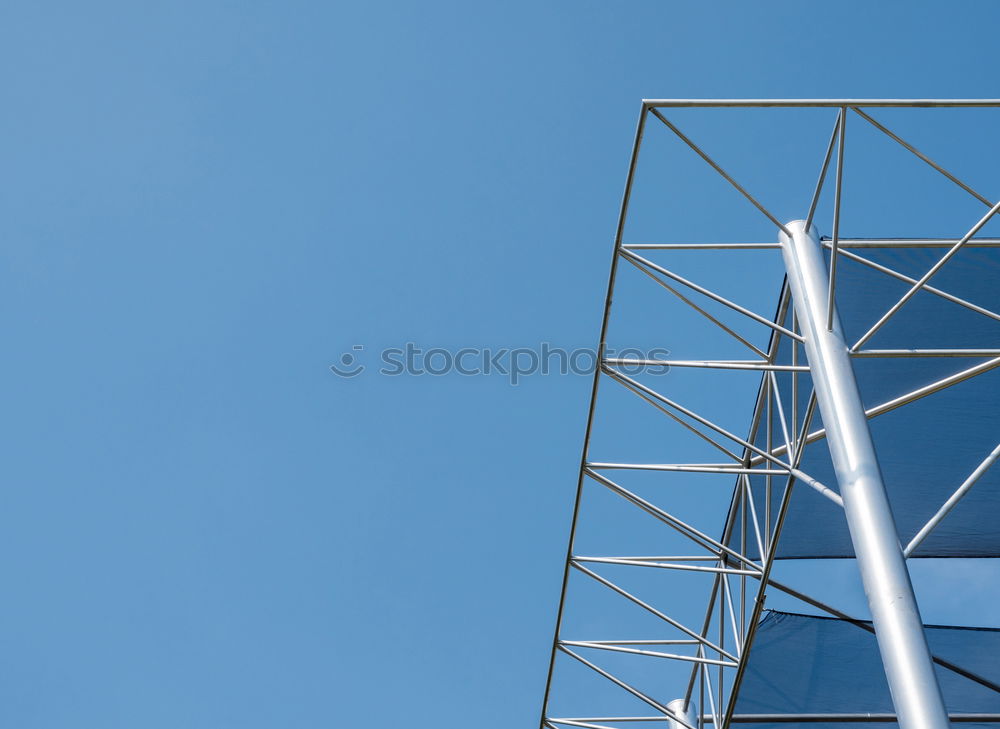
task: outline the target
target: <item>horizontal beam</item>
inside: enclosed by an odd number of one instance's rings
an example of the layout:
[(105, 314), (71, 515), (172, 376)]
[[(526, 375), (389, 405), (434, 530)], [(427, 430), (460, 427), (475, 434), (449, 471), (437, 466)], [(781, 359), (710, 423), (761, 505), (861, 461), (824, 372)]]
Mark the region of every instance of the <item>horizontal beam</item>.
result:
[(675, 360), (607, 358), (603, 361), (610, 366), (673, 367), (700, 368), (738, 370), (782, 371), (795, 372), (808, 372), (810, 367), (803, 365), (790, 365), (772, 364), (765, 361), (739, 360)]
[[(734, 714), (731, 720), (734, 723), (889, 723), (897, 721), (895, 713), (871, 713), (858, 712), (854, 713), (798, 713), (762, 714)], [(600, 722), (622, 723), (629, 722), (660, 722), (667, 721), (668, 717), (658, 716), (612, 716), (608, 717), (551, 718), (547, 720), (555, 723)], [(1000, 714), (990, 713), (953, 713), (949, 715), (949, 721), (964, 723), (1000, 723)], [(704, 714), (701, 719), (705, 723), (715, 723), (712, 714)]]
[[(954, 238), (846, 238), (840, 237), (838, 241), (838, 248), (896, 248), (900, 247), (927, 248), (946, 248), (955, 245), (960, 239)], [(679, 242), (675, 243), (641, 243), (622, 245), (623, 250), (763, 250), (780, 249), (780, 244), (761, 242), (710, 242), (704, 243)], [(1000, 247), (1000, 238), (974, 238), (965, 244), (965, 247), (980, 247), (985, 248)], [(822, 238), (821, 243), (826, 247), (831, 247), (832, 242), (830, 238)]]
[[(868, 723), (897, 723), (897, 717), (895, 713), (858, 713), (798, 714), (738, 714), (733, 716), (732, 721), (736, 723)], [(984, 723), (1000, 722), (1000, 714), (982, 713), (978, 714), (968, 713), (961, 714), (955, 713), (948, 716), (951, 722)], [(713, 721), (711, 716), (705, 716), (704, 721), (709, 724)]]
[[(879, 248), (912, 247), (947, 248), (953, 246), (959, 242), (959, 238), (857, 238), (840, 238), (838, 247), (845, 248)], [(1000, 238), (972, 238), (963, 247), (1000, 247)], [(825, 247), (831, 247), (831, 240), (824, 237), (821, 241)]]
[(838, 107), (899, 107), (932, 108), (949, 107), (953, 108), (974, 107), (1000, 107), (1000, 99), (643, 99), (643, 106), (647, 108), (732, 108), (736, 107), (783, 108), (817, 107), (821, 108)]
[(591, 640), (586, 642), (594, 644), (607, 645), (696, 645), (700, 642), (694, 640), (676, 639), (652, 639), (650, 640)]
[(777, 469), (747, 468), (737, 464), (732, 466), (711, 464), (666, 464), (642, 463), (591, 462), (587, 462), (585, 467), (600, 470), (643, 470), (677, 472), (730, 474), (769, 475), (791, 475), (791, 469)]
[(851, 357), (868, 357), (873, 358), (904, 357), (995, 357), (1000, 356), (1000, 349), (869, 349), (865, 350), (859, 350), (851, 353)]
[(760, 570), (750, 570), (685, 563), (681, 564), (644, 560), (631, 560), (627, 558), (605, 557), (594, 557), (576, 556), (572, 559), (577, 562), (607, 564), (630, 566), (636, 566), (684, 571), (690, 571), (710, 573), (749, 576), (755, 577), (760, 575)]
[(771, 243), (719, 243), (656, 243), (623, 245), (622, 248), (628, 250), (670, 250), (725, 249), (752, 250), (773, 249), (779, 249), (781, 244)]

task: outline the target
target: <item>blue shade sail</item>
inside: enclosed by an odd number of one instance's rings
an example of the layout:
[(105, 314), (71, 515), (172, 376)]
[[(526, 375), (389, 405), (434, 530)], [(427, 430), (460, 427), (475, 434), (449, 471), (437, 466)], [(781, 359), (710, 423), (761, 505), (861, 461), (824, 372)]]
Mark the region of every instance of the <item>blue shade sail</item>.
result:
[[(894, 713), (874, 633), (848, 621), (767, 610), (758, 628), (736, 707), (736, 714), (852, 713)], [(924, 626), (931, 653), (979, 677), (980, 682), (937, 664), (935, 669), (949, 713), (1000, 713), (1000, 692), (983, 683), (1000, 684), (1000, 629), (936, 626)], [(831, 727), (835, 723), (780, 723), (786, 729), (794, 727)], [(994, 727), (998, 724), (961, 723), (962, 727)], [(869, 726), (896, 726), (892, 723), (873, 724)]]
[[(869, 421), (901, 542), (905, 545), (1000, 442), (1000, 367), (996, 367), (876, 416)], [(1000, 321), (931, 292), (921, 290), (860, 349), (865, 350), (933, 350), (1000, 349)], [(1000, 557), (1000, 466), (989, 470), (913, 554), (917, 557)], [(990, 362), (993, 357), (983, 354), (976, 356), (859, 356), (852, 359), (865, 409), (877, 407), (949, 377)], [(853, 558), (853, 550), (843, 513), (836, 505), (801, 483), (794, 490), (778, 546), (778, 558)], [(847, 340), (855, 343), (912, 285), (843, 256), (837, 268), (837, 303)], [(961, 249), (929, 282), (933, 287), (995, 313), (1000, 311), (1000, 247)], [(948, 249), (898, 247), (865, 248), (846, 251), (918, 280)], [(801, 469), (835, 491), (838, 487), (825, 441), (822, 437), (804, 448)], [(800, 374), (793, 398), (792, 374), (782, 372), (777, 378), (788, 421), (794, 405), (800, 424), (811, 389), (808, 374)], [(766, 479), (754, 476), (750, 481), (757, 504), (766, 503)], [(792, 363), (791, 340), (780, 341), (777, 363)], [(781, 442), (778, 415), (772, 406), (772, 447)], [(767, 445), (763, 426), (752, 439), (759, 448)], [(746, 538), (748, 556), (758, 557), (753, 539)], [(823, 428), (818, 411), (809, 430), (813, 432)], [(780, 498), (780, 487), (772, 485), (772, 502)], [(732, 545), (740, 538), (739, 526), (729, 540)], [(806, 363), (799, 346), (796, 363)], [(792, 326), (790, 313), (782, 323)]]

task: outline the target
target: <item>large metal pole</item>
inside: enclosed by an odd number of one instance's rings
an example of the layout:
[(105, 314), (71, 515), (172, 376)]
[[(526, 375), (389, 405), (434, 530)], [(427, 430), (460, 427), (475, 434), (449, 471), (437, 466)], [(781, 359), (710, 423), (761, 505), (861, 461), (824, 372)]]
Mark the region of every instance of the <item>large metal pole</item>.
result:
[(836, 311), (832, 315), (832, 328), (828, 328), (827, 300), (829, 280), (821, 246), (814, 228), (806, 231), (804, 221), (792, 221), (786, 227), (790, 234), (778, 233), (793, 299), (805, 342), (805, 348), (858, 564), (871, 613), (886, 675), (901, 729), (947, 729), (949, 725), (905, 562), (848, 351)]

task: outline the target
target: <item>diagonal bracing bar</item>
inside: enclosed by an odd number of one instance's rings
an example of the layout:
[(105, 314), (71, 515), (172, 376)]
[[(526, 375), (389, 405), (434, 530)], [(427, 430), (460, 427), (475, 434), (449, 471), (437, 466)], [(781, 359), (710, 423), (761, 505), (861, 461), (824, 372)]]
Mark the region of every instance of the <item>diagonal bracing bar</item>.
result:
[(805, 340), (804, 345), (811, 371), (851, 535), (900, 729), (946, 729), (948, 722), (911, 583), (902, 552), (848, 350), (835, 309), (828, 310), (827, 298), (829, 279), (820, 242), (813, 229), (806, 230), (803, 220), (785, 225), (791, 234), (779, 233), (792, 298)]

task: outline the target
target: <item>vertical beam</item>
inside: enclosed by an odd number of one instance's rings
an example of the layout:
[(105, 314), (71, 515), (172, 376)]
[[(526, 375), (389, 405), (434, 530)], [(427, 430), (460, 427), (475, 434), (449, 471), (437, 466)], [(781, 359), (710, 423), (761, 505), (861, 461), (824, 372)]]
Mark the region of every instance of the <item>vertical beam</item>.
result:
[(949, 723), (934, 671), (914, 593), (899, 541), (849, 354), (836, 311), (832, 310), (832, 326), (828, 328), (827, 298), (829, 279), (816, 229), (806, 230), (803, 221), (793, 221), (785, 227), (792, 234), (778, 233), (794, 304), (805, 340), (804, 344), (844, 504), (845, 511), (890, 690), (901, 729), (947, 729)]

